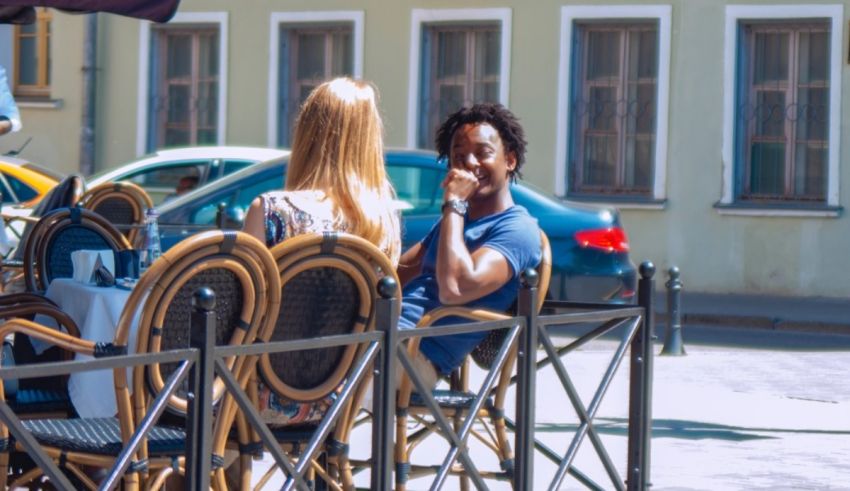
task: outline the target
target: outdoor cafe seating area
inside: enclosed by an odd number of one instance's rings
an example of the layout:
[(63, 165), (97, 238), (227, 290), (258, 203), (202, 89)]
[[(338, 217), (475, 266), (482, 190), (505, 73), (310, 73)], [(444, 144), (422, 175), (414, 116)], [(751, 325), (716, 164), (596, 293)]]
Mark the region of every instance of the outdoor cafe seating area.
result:
[[(490, 479), (509, 483), (516, 489), (531, 489), (536, 455), (556, 461), (557, 471), (546, 479), (556, 487), (567, 478), (591, 489), (644, 489), (648, 480), (651, 369), (652, 264), (642, 264), (638, 305), (619, 306), (546, 301), (551, 253), (544, 234), (542, 266), (526, 272), (515, 312), (495, 312), (448, 307), (427, 314), (417, 330), (399, 331), (396, 326), (402, 291), (394, 268), (384, 253), (363, 239), (342, 233), (308, 234), (288, 239), (270, 249), (242, 231), (211, 229), (191, 235), (138, 272), (143, 212), (152, 205), (140, 187), (108, 184), (83, 194), (78, 177), (71, 176), (48, 195), (23, 228), (19, 244), (0, 264), (4, 290), (0, 297), (0, 337), (14, 340), (15, 364), (4, 363), (0, 399), (0, 483), (3, 489), (269, 489), (354, 489), (366, 481), (371, 489), (407, 489), (407, 480), (432, 475), (430, 488), (489, 488)], [(431, 392), (411, 364), (422, 337), (478, 331), (490, 331), (464, 366)], [(626, 355), (630, 357), (628, 462), (613, 462), (592, 422), (614, 375)], [(620, 343), (592, 400), (584, 401), (577, 394), (561, 359), (591, 340), (616, 332)], [(556, 450), (535, 439), (535, 391), (565, 391), (581, 424)], [(326, 402), (325, 412), (300, 424), (278, 425), (263, 422), (262, 394), (306, 404)], [(593, 446), (606, 473), (600, 484), (573, 463), (582, 443)], [(440, 465), (420, 464), (418, 446), (427, 438), (445, 438), (449, 448)], [(353, 431), (368, 425), (372, 453), (364, 458), (349, 453)], [(482, 442), (494, 455), (500, 467), (485, 470), (469, 451), (470, 440)], [(555, 368), (563, 387), (537, 387), (535, 372), (546, 365)], [(576, 335), (566, 344), (552, 338), (549, 326), (576, 326)], [(254, 464), (265, 452), (276, 463), (267, 473), (258, 472)], [(446, 316), (461, 316), (465, 323), (434, 328), (428, 326)], [(484, 371), (480, 387), (471, 387), (470, 370)]]

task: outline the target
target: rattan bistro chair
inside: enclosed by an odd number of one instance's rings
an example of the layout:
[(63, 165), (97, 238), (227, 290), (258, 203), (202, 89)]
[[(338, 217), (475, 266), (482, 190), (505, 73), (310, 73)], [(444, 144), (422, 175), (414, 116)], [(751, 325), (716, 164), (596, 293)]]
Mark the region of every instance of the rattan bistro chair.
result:
[(71, 252), (79, 250), (94, 249), (110, 249), (116, 254), (132, 248), (126, 237), (105, 218), (90, 210), (75, 207), (55, 210), (42, 217), (36, 224), (31, 233), (24, 254), (24, 277), (27, 290), (31, 292), (43, 293), (53, 278), (68, 278), (73, 276), (73, 267), (71, 259)]
[[(375, 328), (377, 288), (380, 279), (388, 275), (395, 277), (395, 269), (385, 254), (372, 244), (362, 238), (343, 233), (305, 234), (288, 239), (272, 248), (282, 285), (281, 307), (277, 322), (258, 335), (262, 341), (283, 341), (371, 331)], [(336, 395), (338, 391), (352, 376), (352, 371), (367, 347), (363, 344), (268, 354), (260, 358), (256, 372), (260, 380), (279, 397), (297, 402), (319, 401)], [(353, 480), (346, 450), (355, 418), (371, 375), (369, 371), (345, 402), (336, 422), (316, 421), (299, 425), (270, 427), (284, 451), (297, 458), (310, 460), (309, 480), (321, 478), (330, 489), (353, 489)], [(316, 455), (299, 455), (300, 451), (321, 425), (331, 423), (328, 437), (320, 451), (326, 457), (321, 465)], [(250, 448), (257, 439), (256, 432), (248, 428), (243, 417), (238, 423), (240, 448)], [(242, 468), (240, 489), (249, 489), (251, 480), (251, 455), (241, 456)], [(262, 489), (276, 470), (274, 466), (259, 481), (256, 489)], [(256, 399), (257, 379), (248, 384)], [(220, 475), (219, 486), (224, 486), (224, 476)]]
[[(216, 342), (220, 344), (240, 344), (253, 342), (263, 323), (271, 323), (267, 310), (276, 314), (279, 288), (278, 276), (267, 273), (275, 270), (274, 261), (266, 247), (252, 236), (239, 232), (210, 231), (192, 236), (170, 249), (143, 274), (130, 296), (119, 320), (113, 344), (106, 346), (75, 338), (26, 320), (14, 319), (0, 326), (0, 337), (12, 332), (21, 332), (90, 356), (121, 352), (129, 347), (134, 318), (138, 318), (135, 352), (144, 353), (188, 346), (192, 294), (201, 286), (210, 286), (216, 293)], [(156, 364), (134, 367), (131, 380), (125, 368), (118, 368), (113, 371), (117, 409), (117, 417), (70, 419), (42, 419), (23, 421), (24, 426), (42, 446), (47, 454), (63, 463), (64, 467), (86, 488), (95, 489), (96, 485), (80, 469), (81, 465), (110, 468), (146, 413), (150, 403), (163, 388), (163, 380), (173, 367)], [(179, 392), (169, 399), (170, 418), (161, 417), (156, 426), (143, 441), (124, 477), (124, 489), (132, 490), (157, 488), (168, 475), (181, 467), (186, 438), (183, 421), (177, 418), (186, 410), (186, 397)], [(242, 380), (248, 381), (241, 373), (245, 359), (227, 358), (224, 363)], [(10, 487), (26, 484), (39, 475), (37, 469), (12, 482)], [(214, 398), (221, 399), (224, 384), (217, 380), (213, 388)], [(9, 438), (8, 428), (0, 425), (0, 441)], [(6, 471), (3, 467), (0, 485), (5, 485)], [(0, 454), (0, 464), (5, 464), (6, 454)]]
[(79, 202), (79, 206), (94, 211), (103, 216), (124, 233), (131, 244), (135, 244), (145, 218), (146, 210), (153, 207), (153, 201), (145, 190), (136, 184), (129, 182), (107, 182), (90, 189), (84, 193)]
[[(31, 214), (27, 216), (11, 215), (1, 215), (7, 232), (17, 233), (18, 228), (22, 229), (18, 237), (18, 245), (0, 261), (0, 291), (10, 291), (22, 283), (24, 266), (24, 252), (30, 236), (32, 229), (41, 217), (52, 211), (57, 209), (75, 206), (82, 196), (85, 189), (85, 181), (81, 175), (72, 174), (61, 181), (34, 207)], [(22, 222), (24, 226), (16, 228), (15, 223)]]
[[(396, 489), (400, 491), (406, 489), (406, 481), (410, 478), (436, 472), (434, 465), (412, 465), (411, 453), (425, 438), (439, 431), (421, 397), (413, 392), (410, 378), (404, 373), (398, 391), (396, 445), (395, 454), (397, 470), (396, 475)], [(515, 342), (510, 350), (488, 399), (475, 417), (486, 431), (472, 430), (471, 434), (498, 455), (501, 471), (481, 472), (484, 478), (510, 479), (513, 463), (513, 455), (504, 417), (504, 404), (511, 381), (517, 356), (517, 346)], [(475, 393), (469, 390), (469, 364), (471, 360), (486, 370), (490, 370), (506, 339), (507, 329), (494, 330), (475, 348), (462, 367), (452, 375), (449, 390), (436, 390), (432, 393), (442, 412), (447, 418), (456, 422), (456, 430), (467, 415), (476, 397)], [(481, 309), (451, 306), (437, 308), (425, 314), (417, 327), (427, 327), (444, 317), (457, 317), (471, 321), (489, 321), (510, 318), (508, 314)], [(551, 250), (547, 236), (541, 230), (541, 262), (537, 269), (539, 279), (537, 311), (542, 308), (548, 289), (551, 272)], [(407, 346), (411, 359), (418, 349), (419, 338), (412, 338)], [(450, 471), (464, 479), (464, 469), (457, 463)], [(408, 425), (408, 415), (416, 424), (411, 430)], [(466, 481), (461, 481), (461, 487), (466, 488)]]

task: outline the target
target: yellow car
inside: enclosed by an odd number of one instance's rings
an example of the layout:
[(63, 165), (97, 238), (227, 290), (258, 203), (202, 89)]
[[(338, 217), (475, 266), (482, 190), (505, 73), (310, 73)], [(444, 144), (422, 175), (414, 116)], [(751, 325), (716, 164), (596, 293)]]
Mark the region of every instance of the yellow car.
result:
[(62, 177), (55, 172), (36, 165), (28, 161), (14, 157), (6, 156), (0, 156), (0, 193), (2, 193), (2, 204), (4, 209), (10, 206), (25, 207), (30, 207), (37, 203), (47, 192), (55, 186)]

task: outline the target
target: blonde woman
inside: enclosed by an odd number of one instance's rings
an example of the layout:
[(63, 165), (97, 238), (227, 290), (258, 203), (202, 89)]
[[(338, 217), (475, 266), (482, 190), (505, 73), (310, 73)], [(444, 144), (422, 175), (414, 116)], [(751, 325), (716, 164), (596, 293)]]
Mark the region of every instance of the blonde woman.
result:
[[(296, 124), (284, 191), (267, 192), (254, 200), (246, 216), (244, 230), (263, 241), (270, 247), (289, 237), (311, 232), (342, 231), (365, 238), (387, 254), (394, 266), (398, 264), (400, 253), (400, 226), (394, 191), (385, 171), (383, 147), (383, 128), (376, 101), (376, 90), (369, 83), (338, 77), (315, 88), (304, 102)], [(260, 400), (263, 416), (267, 423), (281, 425), (314, 421), (321, 418), (331, 401), (300, 404), (279, 400), (266, 388), (261, 387)]]
[(263, 241), (270, 247), (289, 237), (309, 232), (342, 231), (362, 237), (381, 248), (396, 265), (400, 254), (400, 230), (394, 191), (385, 171), (383, 148), (383, 127), (376, 102), (376, 90), (368, 83), (347, 78), (338, 78), (318, 86), (306, 99), (297, 120), (284, 191), (267, 192), (254, 200), (246, 216), (244, 230)]

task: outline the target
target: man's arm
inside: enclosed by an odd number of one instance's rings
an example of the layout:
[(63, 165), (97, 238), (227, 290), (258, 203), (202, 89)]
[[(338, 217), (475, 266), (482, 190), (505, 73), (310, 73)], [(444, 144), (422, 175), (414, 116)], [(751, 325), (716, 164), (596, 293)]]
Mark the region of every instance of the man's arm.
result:
[(422, 263), (425, 251), (422, 242), (419, 242), (411, 247), (401, 255), (397, 270), (397, 274), (403, 288), (411, 280), (420, 274), (422, 270)]
[(443, 216), (437, 260), (437, 282), (439, 286), (440, 302), (445, 305), (462, 305), (492, 293), (508, 282), (512, 277), (512, 271), (504, 254), (485, 246), (470, 253), (463, 239), (463, 217), (446, 209)]
[[(486, 246), (470, 252), (464, 241), (464, 217), (449, 207), (444, 207), (439, 239), (436, 269), (436, 277), (439, 288), (440, 302), (445, 305), (461, 305), (477, 299), (495, 291), (511, 279), (512, 270), (503, 254)], [(478, 179), (469, 171), (455, 168), (449, 171), (443, 183), (445, 191), (444, 198), (446, 202), (452, 199), (466, 200), (478, 186)]]
[(0, 65), (0, 136), (11, 131), (17, 131), (21, 129), (20, 113), (15, 102), (14, 98), (9, 89), (4, 68)]

